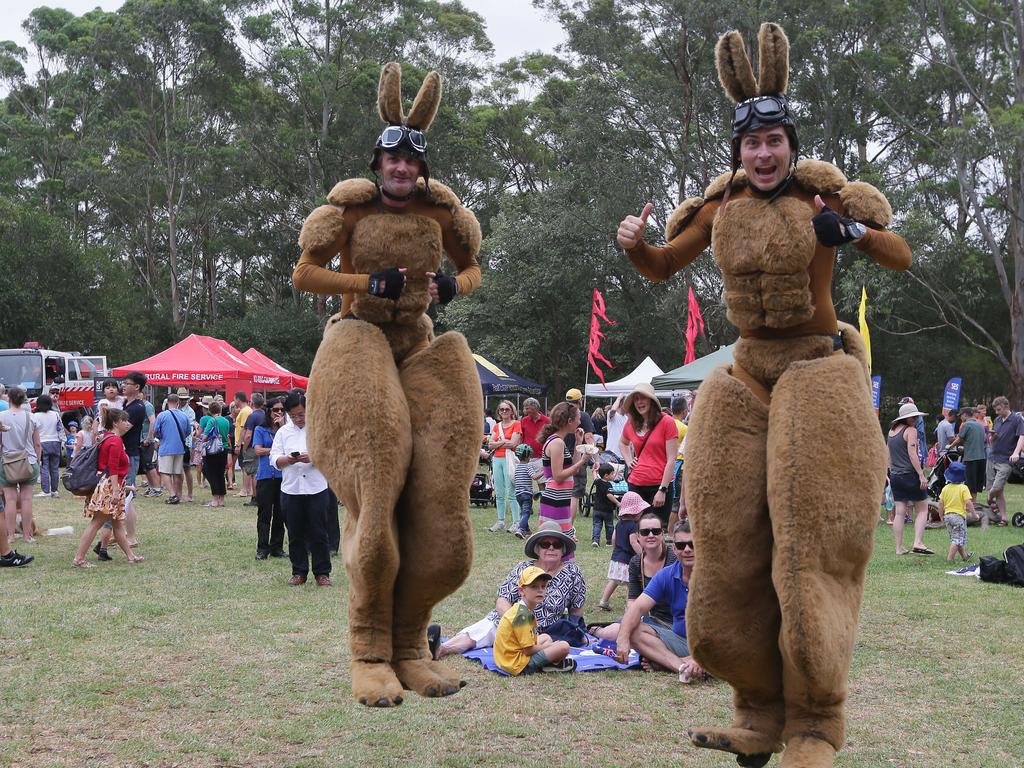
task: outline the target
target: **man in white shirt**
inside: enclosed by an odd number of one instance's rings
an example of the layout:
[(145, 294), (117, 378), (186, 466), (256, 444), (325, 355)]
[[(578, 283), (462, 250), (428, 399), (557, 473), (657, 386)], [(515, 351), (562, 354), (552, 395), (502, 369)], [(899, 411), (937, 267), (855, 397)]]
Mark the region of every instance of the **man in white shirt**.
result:
[(325, 518), (329, 497), (328, 484), (322, 473), (313, 466), (307, 448), (305, 394), (291, 393), (283, 402), (289, 419), (275, 434), (270, 453), (270, 463), (282, 472), (281, 505), (285, 515), (289, 541), (289, 555), (292, 565), (292, 576), (288, 583), (293, 587), (306, 583), (312, 559), (312, 570), (318, 586), (330, 586), (331, 564)]
[(606, 408), (606, 423), (607, 437), (605, 449), (618, 455), (619, 451), (619, 444), (627, 419), (627, 418), (622, 412), (622, 405), (625, 395), (619, 395), (610, 407)]

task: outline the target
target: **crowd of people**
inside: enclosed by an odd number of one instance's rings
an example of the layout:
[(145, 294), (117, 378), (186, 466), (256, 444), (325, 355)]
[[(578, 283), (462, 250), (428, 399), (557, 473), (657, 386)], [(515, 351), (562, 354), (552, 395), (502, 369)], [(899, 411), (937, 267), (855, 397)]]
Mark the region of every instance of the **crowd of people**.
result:
[[(966, 561), (974, 557), (967, 549), (967, 524), (1008, 525), (1005, 491), (1006, 484), (1024, 452), (1024, 416), (1011, 410), (1007, 397), (996, 397), (992, 404), (996, 419), (989, 418), (987, 403), (947, 410), (938, 416), (933, 442), (926, 439), (925, 420), (928, 414), (918, 409), (911, 396), (900, 398), (899, 411), (887, 434), (889, 465), (889, 489), (894, 504), (887, 521), (892, 525), (896, 554), (935, 555), (922, 539), (929, 519), (929, 468), (942, 474), (935, 486), (939, 493), (937, 514), (949, 532), (951, 544), (947, 560), (952, 562), (957, 553)], [(914, 523), (914, 542), (911, 548), (904, 547), (904, 525), (910, 521)], [(978, 496), (987, 491), (986, 504), (979, 503)]]
[[(651, 385), (642, 384), (589, 415), (580, 408), (581, 392), (574, 388), (545, 415), (536, 399), (525, 399), (521, 418), (513, 402), (503, 400), (494, 413), (486, 411), (482, 459), (492, 462), (498, 516), (490, 532), (509, 531), (526, 540), (525, 559), (514, 566), (499, 585), (493, 611), (441, 643), (441, 627), (433, 624), (428, 635), (434, 659), (494, 645), (496, 664), (511, 674), (564, 670), (569, 666), (559, 642), (578, 638), (588, 586), (573, 559), (579, 538), (575, 525), (585, 492), (588, 468), (593, 470), (591, 546), (611, 546), (607, 581), (596, 606), (610, 612), (610, 599), (619, 585), (627, 585), (626, 611), (620, 620), (588, 625), (597, 638), (616, 642), (616, 656), (624, 662), (631, 647), (639, 652), (645, 667), (671, 670), (684, 682), (706, 675), (689, 654), (685, 626), (685, 609), (694, 554), (685, 501), (685, 441), (691, 398), (675, 398), (666, 413)], [(1024, 451), (1024, 417), (1011, 411), (1005, 396), (994, 399), (995, 420), (988, 419), (985, 404), (941, 415), (932, 443), (925, 440), (923, 414), (907, 396), (888, 432), (890, 487), (896, 508), (891, 516), (897, 553), (934, 554), (923, 538), (928, 515), (926, 471), (940, 455), (962, 446), (963, 460), (949, 462), (937, 504), (937, 512), (951, 537), (947, 560), (974, 558), (967, 548), (967, 520), (1006, 525), (1004, 484)], [(613, 480), (619, 469), (612, 460), (625, 469), (627, 493), (615, 493)], [(904, 519), (914, 520), (913, 548), (903, 547)], [(540, 499), (539, 528), (531, 533), (532, 504)], [(982, 490), (988, 490), (990, 507), (974, 504)]]
[[(168, 393), (159, 410), (145, 397), (146, 376), (133, 371), (122, 382), (104, 381), (95, 414), (63, 422), (49, 395), (37, 397), (33, 411), (21, 386), (0, 390), (0, 424), (5, 460), (0, 470), (4, 524), (0, 528), (0, 567), (27, 566), (35, 557), (12, 549), (20, 523), (22, 543), (35, 544), (34, 499), (60, 497), (58, 477), (62, 456), (70, 463), (82, 454), (95, 463), (97, 484), (83, 499), (83, 516), (88, 520), (72, 562), (78, 568), (96, 567), (87, 557), (90, 548), (100, 562), (114, 560), (107, 548), (114, 540), (130, 563), (144, 561), (138, 549), (136, 496), (162, 497), (167, 505), (195, 504), (196, 486), (208, 488), (211, 498), (202, 507), (224, 508), (228, 492), (237, 490), (237, 496), (249, 499), (243, 504), (256, 508), (256, 560), (290, 557), (292, 573), (289, 585), (305, 584), (311, 569), (318, 586), (330, 586), (331, 556), (336, 555), (340, 545), (338, 502), (305, 450), (305, 398), (301, 390), (267, 400), (262, 394), (237, 393), (229, 404), (220, 395), (192, 396), (184, 386)], [(9, 457), (22, 457), (18, 463), (8, 463)]]
[[(689, 580), (695, 553), (686, 513), (684, 445), (691, 400), (680, 396), (665, 412), (653, 387), (644, 383), (590, 414), (582, 409), (582, 393), (574, 388), (545, 415), (537, 399), (525, 399), (522, 413), (507, 399), (485, 415), (482, 457), (491, 465), (497, 516), (491, 532), (508, 531), (523, 539), (526, 558), (513, 566), (498, 587), (493, 611), (441, 643), (439, 626), (431, 625), (428, 635), (433, 658), (493, 646), (497, 665), (511, 674), (570, 670), (569, 644), (581, 641), (583, 631), (615, 643), (615, 655), (622, 662), (636, 648), (646, 668), (669, 670), (685, 683), (705, 674), (689, 653), (684, 622)], [(107, 548), (113, 539), (131, 563), (141, 563), (134, 500), (143, 485), (145, 497), (165, 496), (168, 505), (195, 503), (195, 486), (210, 489), (209, 508), (223, 507), (230, 490), (256, 509), (256, 560), (290, 557), (292, 569), (289, 585), (305, 584), (311, 571), (317, 585), (330, 586), (331, 558), (340, 545), (337, 499), (309, 457), (305, 436), (305, 396), (299, 391), (273, 399), (238, 392), (229, 404), (219, 394), (194, 397), (183, 387), (169, 393), (159, 410), (144, 396), (145, 376), (133, 372), (121, 383), (107, 381), (95, 415), (64, 423), (48, 395), (39, 396), (32, 411), (18, 386), (2, 394), (0, 418), (4, 454), (24, 450), (30, 474), (18, 483), (0, 473), (5, 508), (19, 512), (25, 544), (33, 544), (33, 499), (59, 498), (58, 473), (62, 453), (71, 458), (97, 445), (99, 483), (84, 503), (85, 529), (72, 562), (78, 568), (96, 567), (87, 557), (90, 547), (100, 561), (112, 560)], [(967, 521), (1006, 525), (1005, 482), (1024, 449), (1024, 420), (1003, 397), (994, 399), (995, 420), (989, 419), (984, 404), (941, 415), (932, 441), (925, 440), (924, 414), (907, 396), (888, 432), (890, 487), (895, 508), (891, 517), (897, 553), (934, 554), (922, 540), (928, 516), (926, 471), (942, 454), (957, 452), (947, 468), (938, 510), (951, 537), (948, 558), (968, 560)], [(611, 546), (607, 578), (597, 607), (607, 612), (618, 585), (627, 586), (626, 610), (618, 620), (582, 626), (588, 585), (574, 559), (578, 541), (576, 525), (586, 494), (590, 493), (591, 547)], [(0, 563), (7, 566), (27, 565), (33, 558), (9, 547), (16, 536), (15, 515), (9, 513), (0, 529)], [(903, 547), (904, 519), (914, 521), (914, 546)], [(530, 530), (534, 502), (539, 502), (537, 529)], [(978, 493), (988, 490), (989, 506), (977, 504)]]

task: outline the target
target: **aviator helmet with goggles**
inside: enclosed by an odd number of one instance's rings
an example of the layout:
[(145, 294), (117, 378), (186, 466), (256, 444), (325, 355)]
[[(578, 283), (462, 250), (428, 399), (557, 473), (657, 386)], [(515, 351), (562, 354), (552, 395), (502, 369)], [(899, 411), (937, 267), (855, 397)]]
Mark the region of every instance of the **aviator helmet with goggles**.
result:
[(781, 93), (756, 96), (745, 100), (736, 105), (734, 113), (732, 141), (732, 160), (733, 170), (740, 166), (739, 142), (742, 135), (759, 129), (777, 126), (782, 126), (788, 135), (795, 164), (798, 151), (798, 141), (795, 121), (788, 108), (788, 100)]
[(371, 168), (374, 172), (379, 171), (380, 153), (384, 151), (406, 156), (419, 162), (421, 167), (421, 175), (429, 185), (429, 171), (427, 161), (427, 141), (425, 132), (404, 125), (388, 125), (382, 132), (376, 142), (371, 163)]

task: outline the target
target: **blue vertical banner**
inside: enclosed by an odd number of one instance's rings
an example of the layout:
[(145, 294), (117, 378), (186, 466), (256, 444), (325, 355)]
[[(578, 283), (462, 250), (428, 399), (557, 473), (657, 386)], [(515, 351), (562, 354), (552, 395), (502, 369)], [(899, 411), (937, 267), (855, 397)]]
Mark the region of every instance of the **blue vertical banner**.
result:
[(882, 377), (879, 375), (871, 376), (871, 385), (872, 403), (873, 407), (876, 411), (877, 415), (880, 410), (880, 398)]
[(962, 381), (962, 377), (953, 377), (947, 381), (944, 392), (942, 406), (944, 414), (951, 410), (958, 409), (961, 395)]

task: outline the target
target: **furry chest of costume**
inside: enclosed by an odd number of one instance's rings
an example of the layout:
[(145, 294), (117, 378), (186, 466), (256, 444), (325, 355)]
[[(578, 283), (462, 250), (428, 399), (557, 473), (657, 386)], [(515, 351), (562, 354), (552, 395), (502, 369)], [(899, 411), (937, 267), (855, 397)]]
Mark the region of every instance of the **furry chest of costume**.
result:
[(814, 209), (797, 197), (784, 196), (771, 201), (754, 197), (733, 200), (715, 222), (712, 231), (712, 247), (714, 258), (723, 275), (728, 319), (742, 331), (763, 328), (788, 328), (807, 321), (815, 311), (810, 285), (809, 267), (815, 255), (816, 241), (810, 222)]
[(402, 325), (416, 325), (430, 304), (426, 271), (436, 272), (440, 267), (443, 250), (442, 230), (438, 222), (430, 217), (414, 214), (379, 213), (362, 218), (354, 227), (350, 243), (350, 250), (353, 267), (357, 272), (368, 274), (390, 267), (406, 268), (406, 286), (400, 298), (394, 301), (367, 294), (356, 295), (352, 304), (352, 311), (359, 319), (376, 324), (395, 323)]

